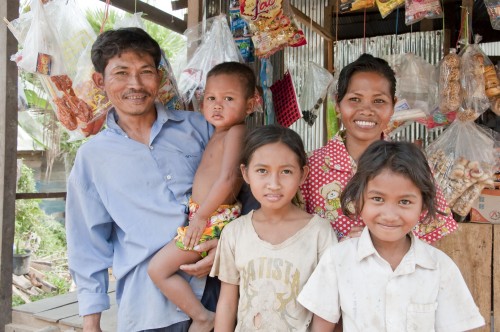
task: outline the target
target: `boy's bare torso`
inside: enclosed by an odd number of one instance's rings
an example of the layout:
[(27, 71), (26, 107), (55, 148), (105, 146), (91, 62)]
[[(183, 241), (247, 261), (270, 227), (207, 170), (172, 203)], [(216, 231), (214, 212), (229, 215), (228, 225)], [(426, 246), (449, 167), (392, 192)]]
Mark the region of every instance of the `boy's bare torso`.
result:
[[(213, 185), (221, 175), (225, 143), (226, 138), (230, 129), (219, 132), (216, 131), (210, 139), (204, 152), (196, 173), (193, 184), (193, 190), (192, 197), (195, 202), (199, 204), (203, 203), (210, 191)], [(237, 186), (224, 200), (221, 204), (232, 204), (236, 202), (236, 198), (241, 186)], [(240, 173), (238, 164), (234, 171)], [(242, 151), (237, 151), (236, 153), (240, 153)]]

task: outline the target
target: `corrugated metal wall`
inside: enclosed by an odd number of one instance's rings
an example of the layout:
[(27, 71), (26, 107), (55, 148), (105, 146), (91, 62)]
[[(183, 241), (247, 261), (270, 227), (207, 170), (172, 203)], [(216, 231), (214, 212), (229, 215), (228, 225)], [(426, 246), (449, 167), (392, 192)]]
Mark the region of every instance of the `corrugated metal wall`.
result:
[[(363, 39), (342, 40), (334, 44), (334, 66), (336, 70), (340, 70), (347, 64), (358, 58), (363, 52), (363, 48), (369, 53), (375, 56), (384, 57), (393, 54), (412, 52), (425, 59), (432, 64), (437, 64), (443, 55), (443, 36), (441, 31), (431, 31), (427, 32), (419, 32), (397, 35), (381, 36)], [(292, 73), (296, 87), (300, 93), (301, 83), (305, 75), (308, 61), (314, 61), (319, 64), (323, 64), (324, 42), (319, 36), (309, 36), (316, 33), (308, 31), (307, 27), (303, 27), (308, 33), (308, 47), (285, 50), (285, 68), (289, 68)], [(325, 144), (324, 126), (324, 117), (320, 116), (313, 127), (308, 126), (303, 120), (299, 120), (292, 128), (301, 134), (304, 140), (307, 150), (311, 151)], [(392, 138), (399, 140), (408, 140), (413, 141), (422, 140), (424, 146), (431, 142), (442, 132), (443, 128), (428, 130), (424, 125), (413, 123)], [(303, 8), (296, 6), (305, 12), (311, 12), (313, 8), (320, 13), (316, 15), (309, 13), (318, 23), (322, 22), (321, 16), (325, 13), (307, 1), (302, 1)]]

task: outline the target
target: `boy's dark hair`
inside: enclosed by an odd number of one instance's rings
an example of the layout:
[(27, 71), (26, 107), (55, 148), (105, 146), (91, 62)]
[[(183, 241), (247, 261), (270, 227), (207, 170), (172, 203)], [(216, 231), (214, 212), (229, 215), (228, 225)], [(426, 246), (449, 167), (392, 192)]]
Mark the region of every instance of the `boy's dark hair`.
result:
[(429, 221), (433, 219), (437, 213), (435, 200), (436, 196), (436, 191), (434, 179), (426, 158), (422, 151), (413, 143), (405, 142), (389, 142), (380, 140), (371, 144), (361, 156), (358, 163), (358, 168), (355, 174), (348, 183), (344, 189), (340, 197), (341, 201), (342, 210), (345, 215), (353, 215), (349, 208), (350, 203), (354, 203), (355, 211), (354, 216), (359, 216), (364, 206), (363, 194), (366, 189), (368, 182), (378, 175), (384, 170), (388, 170), (406, 177), (412, 181), (422, 194), (423, 206), (427, 211), (424, 221)]
[(255, 151), (262, 146), (279, 142), (284, 144), (296, 154), (300, 167), (303, 167), (307, 165), (307, 157), (301, 137), (296, 132), (291, 129), (277, 125), (265, 125), (254, 129), (247, 133), (244, 144), (244, 146), (241, 157), (241, 163), (247, 167)]
[(103, 74), (106, 66), (111, 58), (118, 56), (127, 51), (133, 51), (139, 53), (145, 53), (151, 55), (155, 63), (155, 67), (158, 68), (161, 60), (161, 50), (158, 43), (147, 33), (143, 29), (132, 27), (116, 29), (114, 30), (109, 30), (99, 35), (92, 46), (91, 53), (91, 59), (96, 72)]
[(337, 102), (340, 102), (344, 97), (347, 91), (350, 80), (355, 73), (362, 72), (372, 72), (377, 73), (387, 79), (390, 84), (390, 91), (392, 99), (395, 100), (396, 82), (395, 73), (386, 61), (380, 58), (374, 57), (372, 55), (364, 53), (358, 59), (344, 67), (339, 74), (337, 89)]
[(236, 75), (240, 77), (243, 81), (242, 83), (246, 91), (245, 95), (247, 99), (255, 95), (256, 81), (255, 75), (251, 68), (246, 65), (242, 63), (236, 62), (224, 62), (215, 66), (209, 71), (207, 75), (207, 79), (212, 76), (223, 74), (230, 75)]

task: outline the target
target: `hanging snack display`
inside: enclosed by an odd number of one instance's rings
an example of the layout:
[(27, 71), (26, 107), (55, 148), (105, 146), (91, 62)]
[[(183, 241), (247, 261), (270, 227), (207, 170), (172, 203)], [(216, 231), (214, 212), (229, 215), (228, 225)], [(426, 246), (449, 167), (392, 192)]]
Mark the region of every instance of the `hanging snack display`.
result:
[(281, 80), (276, 81), (270, 88), (272, 96), (277, 123), (285, 127), (289, 127), (299, 119), (302, 117), (301, 111), (299, 107), (291, 75), (288, 71), (287, 71)]
[(389, 14), (399, 7), (405, 4), (405, 0), (376, 0), (377, 6), (382, 17), (383, 18), (387, 17)]
[(298, 27), (293, 17), (293, 13), (289, 6), (288, 0), (279, 0), (264, 2), (253, 0), (242, 0), (240, 6), (240, 11), (241, 15), (249, 24), (250, 29), (253, 34), (252, 38), (255, 48), (256, 55), (261, 58), (265, 58), (270, 56), (279, 50), (287, 46), (296, 47), (301, 46), (306, 44), (306, 40), (303, 32)]
[(490, 20), (491, 25), (493, 29), (498, 30), (500, 30), (500, 2), (497, 0), (484, 0), (484, 3), (486, 7)]
[(313, 62), (309, 62), (308, 68), (304, 83), (303, 82), (299, 102), (300, 108), (304, 119), (308, 125), (312, 126), (317, 118), (323, 103), (326, 97), (328, 87), (333, 81), (333, 75), (324, 68)]
[(439, 107), (440, 111), (444, 114), (458, 111), (462, 99), (460, 81), (460, 58), (456, 53), (456, 49), (450, 49), (450, 53), (441, 60), (438, 67), (439, 73), (439, 94), (440, 100)]
[(341, 2), (339, 8), (340, 13), (343, 13), (350, 12), (358, 10), (363, 9), (373, 8), (375, 5), (375, 0), (341, 0)]
[(474, 201), (479, 195), (482, 189), (493, 185), (495, 164), (494, 147), (495, 141), (491, 135), (472, 121), (455, 120), (437, 140), (427, 147), (426, 151), (427, 157), (437, 183), (439, 184), (449, 205), (454, 212), (464, 217), (468, 214)]
[(432, 19), (441, 18), (443, 15), (443, 11), (439, 0), (405, 0), (405, 25), (411, 25), (420, 21), (425, 18), (426, 19)]

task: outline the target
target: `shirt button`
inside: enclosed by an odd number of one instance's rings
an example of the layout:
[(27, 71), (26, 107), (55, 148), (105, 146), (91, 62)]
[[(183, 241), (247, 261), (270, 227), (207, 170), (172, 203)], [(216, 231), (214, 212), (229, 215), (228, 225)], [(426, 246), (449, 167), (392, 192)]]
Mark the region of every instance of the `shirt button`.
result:
[(170, 175), (168, 175), (164, 178), (167, 180), (171, 180), (172, 176)]
[(335, 164), (334, 167), (334, 169), (339, 170), (341, 169), (341, 166), (339, 164)]
[(152, 146), (153, 145), (149, 146), (150, 150), (153, 150), (155, 148)]

